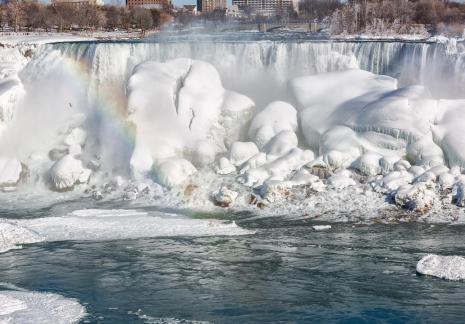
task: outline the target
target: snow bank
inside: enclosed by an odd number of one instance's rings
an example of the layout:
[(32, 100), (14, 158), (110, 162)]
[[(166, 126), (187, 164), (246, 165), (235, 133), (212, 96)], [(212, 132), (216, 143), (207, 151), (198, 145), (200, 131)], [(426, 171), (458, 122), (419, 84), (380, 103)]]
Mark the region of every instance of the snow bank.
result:
[[(128, 107), (130, 115), (129, 119), (136, 127), (135, 149), (130, 162), (133, 174), (137, 178), (146, 177), (153, 168), (156, 174), (163, 173), (164, 178), (177, 178), (166, 173), (176, 172), (175, 168), (167, 166), (165, 159), (183, 159), (200, 167), (213, 162), (217, 153), (226, 151), (226, 146), (240, 139), (243, 126), (248, 123), (254, 105), (250, 98), (225, 90), (222, 85), (218, 72), (209, 63), (187, 59), (177, 59), (166, 63), (146, 62), (136, 67), (128, 83)], [(163, 167), (163, 172), (158, 168)]]
[(86, 315), (86, 311), (84, 307), (79, 304), (75, 299), (66, 298), (57, 294), (26, 291), (14, 291), (4, 290), (0, 292), (0, 323), (7, 323), (76, 323)]
[(416, 270), (419, 274), (432, 276), (444, 279), (453, 280), (465, 280), (465, 258), (458, 256), (442, 256), (431, 254), (424, 256), (417, 264)]

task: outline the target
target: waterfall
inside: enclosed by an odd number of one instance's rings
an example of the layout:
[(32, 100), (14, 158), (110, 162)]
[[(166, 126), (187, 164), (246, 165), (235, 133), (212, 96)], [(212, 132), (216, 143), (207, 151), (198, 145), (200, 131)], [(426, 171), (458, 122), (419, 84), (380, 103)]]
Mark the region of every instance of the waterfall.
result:
[[(282, 84), (295, 77), (356, 67), (378, 74), (388, 75), (399, 79), (400, 85), (420, 84), (426, 86), (435, 97), (448, 98), (456, 98), (463, 97), (465, 93), (465, 43), (452, 44), (424, 42), (368, 41), (331, 42), (327, 41), (260, 41), (256, 42), (238, 41), (231, 42), (225, 41), (181, 41), (177, 42), (153, 42), (149, 43), (109, 42), (64, 43), (45, 45), (40, 51), (45, 52), (57, 50), (67, 57), (85, 64), (91, 77), (90, 88), (95, 90), (100, 86), (116, 86), (123, 90), (126, 81), (134, 66), (148, 60), (165, 61), (169, 59), (183, 57), (208, 61), (218, 69), (226, 86), (254, 97), (263, 92), (279, 97), (267, 99), (272, 100), (283, 96)], [(255, 95), (248, 90), (252, 85)]]

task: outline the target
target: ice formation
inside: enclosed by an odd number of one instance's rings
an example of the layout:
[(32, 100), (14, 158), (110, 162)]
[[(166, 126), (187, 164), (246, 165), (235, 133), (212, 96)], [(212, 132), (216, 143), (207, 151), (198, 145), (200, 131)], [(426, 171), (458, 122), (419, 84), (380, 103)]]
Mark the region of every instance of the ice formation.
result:
[(23, 290), (16, 291), (14, 290), (0, 290), (0, 323), (60, 323), (65, 324), (76, 323), (86, 315), (86, 309), (82, 306), (74, 299), (66, 298), (57, 294), (36, 292)]
[(444, 256), (429, 254), (424, 257), (417, 263), (416, 270), (419, 274), (437, 277), (439, 278), (451, 280), (465, 280), (465, 258), (458, 256)]
[[(291, 44), (280, 52), (295, 56), (296, 61), (285, 68), (288, 57), (264, 55), (265, 43), (256, 45), (260, 52), (253, 65), (246, 56), (243, 63), (229, 64), (239, 56), (238, 48), (251, 50), (248, 44), (228, 44), (220, 45), (216, 50), (232, 52), (224, 61), (209, 60), (202, 50), (182, 51), (195, 45), (175, 48), (181, 51), (175, 55), (171, 44), (135, 44), (130, 48), (124, 44), (74, 44), (44, 45), (31, 49), (33, 56), (16, 47), (1, 50), (2, 88), (9, 99), (4, 101), (0, 92), (0, 107), (9, 117), (3, 119), (5, 126), (0, 136), (0, 185), (4, 191), (20, 190), (23, 185), (40, 185), (58, 192), (75, 190), (99, 201), (108, 197), (135, 200), (142, 197), (160, 197), (172, 193), (181, 203), (188, 202), (198, 206), (244, 207), (248, 202), (259, 207), (289, 203), (302, 200), (313, 206), (312, 198), (326, 192), (375, 194), (399, 206), (426, 215), (440, 202), (450, 200), (457, 206), (465, 205), (465, 180), (461, 173), (465, 163), (465, 144), (461, 131), (465, 122), (465, 99), (450, 99), (458, 93), (455, 88), (444, 100), (437, 96), (445, 91), (415, 75), (402, 72), (397, 80), (389, 67), (393, 52), (410, 47), (427, 53), (433, 46), (381, 44), (393, 51), (375, 58), (367, 47), (372, 45), (324, 44)], [(456, 43), (447, 53), (457, 68), (462, 69), (462, 46)], [(306, 51), (315, 63), (314, 67), (299, 59), (298, 51)], [(250, 72), (250, 81), (240, 76), (245, 71)], [(261, 58), (266, 56), (270, 60), (267, 66)], [(435, 44), (437, 54), (443, 45)]]
[(12, 220), (0, 219), (0, 252), (4, 252), (17, 247), (21, 244), (27, 244), (45, 241), (88, 240), (95, 240), (102, 241), (106, 240), (127, 239), (150, 237), (189, 236), (246, 235), (254, 232), (239, 227), (234, 223), (227, 223), (216, 220), (203, 220), (183, 218), (178, 215), (174, 215), (159, 213), (151, 214), (142, 211), (130, 210), (85, 209), (75, 211), (60, 217), (49, 217), (32, 219)]

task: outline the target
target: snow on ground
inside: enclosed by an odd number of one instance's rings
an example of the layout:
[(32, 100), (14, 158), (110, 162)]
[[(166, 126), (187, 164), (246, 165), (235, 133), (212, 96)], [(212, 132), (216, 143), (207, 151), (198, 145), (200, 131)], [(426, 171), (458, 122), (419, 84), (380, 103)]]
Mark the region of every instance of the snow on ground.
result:
[(416, 270), (419, 274), (431, 276), (449, 280), (465, 280), (465, 258), (458, 256), (444, 256), (429, 254), (422, 258), (417, 264)]
[(0, 323), (54, 323), (61, 324), (76, 323), (86, 315), (86, 311), (84, 307), (79, 304), (76, 300), (63, 297), (57, 294), (28, 291), (22, 290), (18, 291), (10, 290), (0, 290)]
[(152, 214), (143, 211), (129, 210), (84, 209), (75, 211), (60, 217), (48, 217), (32, 219), (14, 220), (0, 220), (0, 232), (2, 240), (0, 240), (0, 252), (15, 248), (18, 244), (33, 243), (45, 241), (88, 240), (94, 241), (145, 238), (150, 237), (199, 236), (246, 235), (254, 232), (238, 227), (235, 223), (227, 223), (217, 220), (205, 220), (184, 218), (174, 215), (160, 213)]

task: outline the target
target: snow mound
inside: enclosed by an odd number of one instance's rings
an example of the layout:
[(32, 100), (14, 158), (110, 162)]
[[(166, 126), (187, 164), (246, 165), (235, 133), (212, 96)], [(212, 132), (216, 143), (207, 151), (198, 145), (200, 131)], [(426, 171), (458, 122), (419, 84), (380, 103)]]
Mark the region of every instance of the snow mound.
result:
[(54, 190), (61, 191), (72, 190), (75, 185), (79, 183), (83, 183), (87, 182), (90, 176), (91, 170), (83, 168), (81, 161), (68, 154), (63, 157), (54, 164), (49, 171), (49, 175), (51, 184)]
[[(218, 73), (212, 65), (206, 62), (184, 59), (176, 59), (165, 63), (153, 62), (145, 62), (136, 67), (128, 82), (128, 100), (129, 120), (135, 125), (135, 147), (130, 163), (133, 175), (137, 178), (147, 176), (153, 167), (156, 174), (163, 173), (164, 178), (177, 178), (177, 174), (172, 176), (167, 172), (176, 172), (176, 168), (168, 167), (164, 160), (170, 159), (182, 159), (201, 167), (214, 161), (216, 154), (226, 151), (228, 145), (241, 139), (243, 128), (249, 121), (254, 105), (249, 98), (224, 89)], [(178, 185), (178, 181), (173, 181), (171, 185)], [(163, 171), (158, 170), (163, 166)]]
[(249, 129), (249, 138), (255, 142), (261, 150), (276, 134), (286, 130), (294, 132), (296, 131), (298, 125), (297, 118), (297, 112), (295, 108), (288, 103), (280, 101), (276, 101), (271, 103), (256, 115), (253, 119)]
[(465, 258), (458, 256), (442, 256), (431, 254), (424, 256), (417, 264), (416, 270), (419, 274), (432, 276), (444, 279), (453, 280), (465, 280)]
[(69, 323), (76, 323), (86, 315), (86, 311), (84, 307), (79, 304), (76, 300), (63, 297), (57, 294), (25, 291), (0, 291), (0, 323), (58, 323), (62, 324)]

